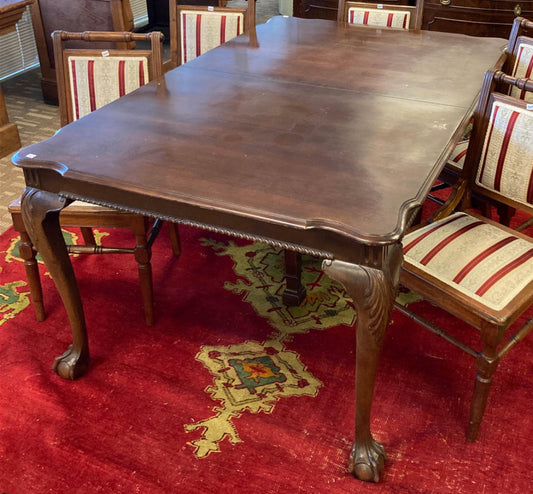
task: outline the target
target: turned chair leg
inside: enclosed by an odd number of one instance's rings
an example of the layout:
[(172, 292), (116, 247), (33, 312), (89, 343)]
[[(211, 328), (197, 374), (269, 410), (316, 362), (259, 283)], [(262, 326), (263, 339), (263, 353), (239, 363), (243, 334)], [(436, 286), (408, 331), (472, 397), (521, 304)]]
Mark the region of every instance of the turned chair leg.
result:
[(19, 252), (23, 260), (29, 289), (30, 289), (30, 294), (36, 318), (39, 321), (44, 321), (46, 317), (43, 302), (43, 295), (38, 265), (36, 258), (36, 253), (27, 232), (19, 232), (20, 236)]
[(490, 390), (492, 383), (493, 376), (498, 366), (499, 360), (496, 356), (496, 350), (494, 346), (486, 344), (482, 352), (476, 360), (476, 366), (477, 372), (470, 412), (470, 420), (467, 435), (467, 439), (473, 442), (477, 439), (481, 422), (485, 411)]
[(133, 228), (136, 239), (136, 245), (134, 251), (134, 256), (138, 266), (138, 271), (145, 316), (145, 321), (148, 326), (152, 326), (154, 321), (154, 309), (152, 271), (150, 260), (151, 260), (151, 249), (147, 242), (146, 233), (146, 224), (144, 218), (140, 218), (139, 223)]
[(20, 256), (23, 260), (25, 269), (28, 287), (30, 291), (30, 296), (37, 321), (44, 321), (46, 317), (43, 302), (43, 295), (39, 271), (38, 263), (36, 259), (36, 252), (25, 228), (20, 210), (20, 203), (13, 203), (10, 207), (16, 209), (11, 211), (12, 222), (15, 230), (20, 235), (19, 250)]
[(181, 254), (181, 246), (178, 228), (177, 223), (167, 222), (170, 240), (173, 253), (174, 257), (179, 257)]

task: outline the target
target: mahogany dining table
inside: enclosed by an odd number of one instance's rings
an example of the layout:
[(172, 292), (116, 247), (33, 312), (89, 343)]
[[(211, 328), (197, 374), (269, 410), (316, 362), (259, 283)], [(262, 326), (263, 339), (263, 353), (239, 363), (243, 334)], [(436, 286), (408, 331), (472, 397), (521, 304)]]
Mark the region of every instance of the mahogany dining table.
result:
[(254, 33), (234, 39), (112, 103), (61, 129), (54, 137), (22, 149), (12, 158), (15, 165), (23, 169), (27, 186), (22, 199), (22, 215), (31, 238), (51, 274), (65, 306), (73, 336), (72, 346), (55, 361), (54, 369), (61, 377), (75, 379), (86, 370), (89, 360), (88, 341), (82, 303), (59, 225), (59, 211), (75, 199), (263, 242), (322, 258), (324, 272), (344, 285), (357, 310), (356, 336), (355, 435), (349, 470), (361, 480), (378, 481), (384, 467), (385, 449), (373, 439), (370, 429), (370, 415), (379, 356), (397, 287), (402, 258), (402, 237), (429, 192), (454, 145), (465, 128), (486, 70), (498, 63), (506, 40), (434, 32), (385, 29), (279, 16), (258, 27)]

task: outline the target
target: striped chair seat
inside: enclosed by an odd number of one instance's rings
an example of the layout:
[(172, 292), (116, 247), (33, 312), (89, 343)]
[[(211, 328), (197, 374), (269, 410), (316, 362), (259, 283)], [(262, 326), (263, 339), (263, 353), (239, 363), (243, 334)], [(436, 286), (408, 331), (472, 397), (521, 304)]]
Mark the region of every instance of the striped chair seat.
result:
[(506, 307), (533, 279), (533, 242), (491, 223), (487, 222), (463, 212), (458, 212), (442, 220), (408, 234), (403, 240), (406, 270), (410, 264), (419, 269), (429, 276), (440, 281), (494, 311), (499, 311)]
[(411, 13), (408, 11), (392, 10), (357, 7), (350, 7), (348, 10), (348, 24), (357, 24), (381, 27), (409, 29), (410, 19)]
[(238, 36), (243, 33), (244, 25), (244, 14), (240, 12), (229, 12), (181, 10), (181, 43), (182, 63), (185, 63), (218, 46)]
[[(516, 53), (516, 59), (512, 75), (518, 78), (531, 78), (533, 67), (533, 39), (527, 38), (523, 38), (523, 41), (518, 46)], [(532, 94), (513, 86), (510, 94), (514, 97), (528, 101), (533, 101), (533, 94)]]
[(149, 80), (148, 61), (147, 57), (134, 57), (104, 56), (100, 57), (78, 56), (69, 56), (68, 62), (73, 114), (74, 121), (142, 86)]

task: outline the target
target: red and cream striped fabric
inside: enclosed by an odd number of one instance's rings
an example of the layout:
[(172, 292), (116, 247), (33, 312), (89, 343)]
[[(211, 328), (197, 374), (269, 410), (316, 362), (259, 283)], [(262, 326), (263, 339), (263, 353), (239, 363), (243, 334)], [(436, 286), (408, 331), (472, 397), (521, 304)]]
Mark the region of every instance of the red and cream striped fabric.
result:
[[(518, 78), (531, 78), (533, 71), (533, 39), (524, 38), (530, 42), (523, 42), (519, 44), (516, 54), (516, 60), (512, 75)], [(533, 101), (533, 93), (527, 92), (518, 88), (513, 86), (510, 94), (514, 97), (528, 101)]]
[(448, 160), (448, 164), (457, 169), (463, 169), (466, 155), (469, 143), (468, 138), (459, 142), (454, 149), (450, 156)]
[(244, 23), (244, 16), (242, 13), (222, 12), (188, 11), (184, 10), (180, 12), (181, 18), (181, 43), (182, 63), (185, 63), (218, 46), (243, 33)]
[(101, 57), (71, 56), (68, 60), (70, 82), (74, 121), (93, 111), (144, 85), (149, 80), (148, 61), (146, 57)]
[(485, 188), (490, 189), (524, 204), (528, 205), (533, 203), (533, 112), (496, 100), (493, 105), (475, 183)]
[(405, 237), (403, 242), (405, 258), (405, 262), (411, 264), (494, 310), (502, 310), (529, 283), (533, 280), (533, 242), (520, 238), (497, 227), (479, 220), (465, 213), (460, 212), (413, 232)]
[(409, 29), (410, 13), (409, 11), (390, 10), (382, 9), (373, 9), (358, 7), (350, 7), (348, 10), (348, 24), (358, 24), (381, 27)]
[[(74, 121), (142, 86), (149, 81), (148, 61), (147, 57), (102, 57), (70, 56), (68, 60), (73, 116)], [(94, 209), (94, 205), (75, 200), (68, 208), (90, 207)]]

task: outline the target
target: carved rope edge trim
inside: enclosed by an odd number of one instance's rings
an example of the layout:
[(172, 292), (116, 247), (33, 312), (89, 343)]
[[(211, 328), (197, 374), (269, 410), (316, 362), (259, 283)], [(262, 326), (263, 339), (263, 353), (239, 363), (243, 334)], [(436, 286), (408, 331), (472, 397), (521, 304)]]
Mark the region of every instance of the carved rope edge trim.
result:
[(316, 257), (326, 259), (333, 259), (334, 257), (332, 253), (299, 245), (273, 239), (266, 237), (215, 226), (191, 220), (164, 215), (155, 215), (154, 213), (140, 209), (132, 208), (121, 206), (105, 201), (98, 201), (75, 194), (70, 193), (60, 192), (59, 196), (67, 199), (76, 200), (120, 210), (170, 222), (191, 226), (205, 230), (228, 235), (247, 240), (261, 242), (276, 247), (289, 250)]

